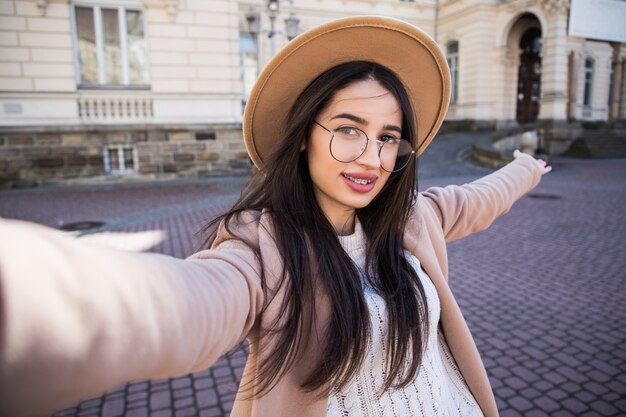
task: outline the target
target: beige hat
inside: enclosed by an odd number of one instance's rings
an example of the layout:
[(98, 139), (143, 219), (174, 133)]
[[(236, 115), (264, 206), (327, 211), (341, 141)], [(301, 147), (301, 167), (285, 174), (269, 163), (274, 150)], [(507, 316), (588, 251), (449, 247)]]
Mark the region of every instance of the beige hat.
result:
[(424, 32), (411, 24), (395, 19), (378, 16), (356, 16), (333, 21), (314, 28), (300, 35), (291, 41), (270, 60), (261, 72), (251, 92), (244, 111), (243, 130), (245, 143), (249, 156), (259, 169), (282, 135), (288, 114), (296, 99), (315, 78), (332, 67), (351, 61), (365, 61), (374, 62), (386, 67), (396, 74), (406, 89), (414, 111), (417, 130), (417, 155), (421, 154), (434, 137), (442, 123), (448, 107), (450, 95), (450, 74), (445, 57), (436, 43)]

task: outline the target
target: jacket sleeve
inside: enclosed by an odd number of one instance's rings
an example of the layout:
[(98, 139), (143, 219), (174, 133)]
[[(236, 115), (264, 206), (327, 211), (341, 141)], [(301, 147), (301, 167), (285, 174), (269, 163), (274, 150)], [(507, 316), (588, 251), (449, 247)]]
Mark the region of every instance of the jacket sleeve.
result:
[(226, 241), (219, 249), (199, 252), (187, 261), (157, 254), (134, 253), (110, 249), (67, 238), (57, 231), (33, 224), (15, 221), (0, 220), (0, 416), (35, 416), (54, 411), (101, 393), (123, 382), (140, 379), (177, 376), (209, 367), (219, 356), (244, 338), (252, 326), (262, 302), (258, 261), (250, 248), (234, 240)]
[(495, 172), (470, 183), (459, 186), (453, 185), (443, 188), (435, 187), (425, 190), (422, 195), (428, 203), (432, 205), (440, 220), (446, 242), (450, 242), (476, 232), (484, 230), (499, 216), (509, 211), (513, 203), (538, 184), (542, 175), (539, 167), (534, 159), (528, 155), (524, 155)]

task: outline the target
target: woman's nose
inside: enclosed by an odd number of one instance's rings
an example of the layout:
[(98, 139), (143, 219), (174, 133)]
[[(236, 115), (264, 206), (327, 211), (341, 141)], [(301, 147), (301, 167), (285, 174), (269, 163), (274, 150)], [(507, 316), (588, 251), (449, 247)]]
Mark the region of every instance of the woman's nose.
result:
[(355, 160), (360, 164), (366, 166), (369, 168), (377, 168), (381, 166), (381, 163), (379, 154), (381, 144), (377, 141), (371, 140), (368, 139), (367, 145), (365, 150), (361, 156)]

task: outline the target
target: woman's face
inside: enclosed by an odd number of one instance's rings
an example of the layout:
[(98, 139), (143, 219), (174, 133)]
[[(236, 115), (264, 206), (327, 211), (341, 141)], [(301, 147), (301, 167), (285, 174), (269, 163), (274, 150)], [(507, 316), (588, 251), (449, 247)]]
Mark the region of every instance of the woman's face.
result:
[[(345, 163), (335, 160), (330, 152), (331, 133), (315, 123), (306, 145), (309, 169), (315, 193), (318, 203), (335, 228), (338, 233), (350, 233), (353, 229), (354, 209), (365, 207), (379, 194), (391, 174), (382, 169), (378, 152), (378, 145), (374, 142), (369, 141), (363, 154), (352, 162)], [(341, 127), (355, 127), (365, 132), (370, 139), (380, 139), (386, 136), (400, 137), (402, 130), (402, 114), (400, 106), (394, 96), (378, 82), (373, 80), (363, 80), (351, 84), (335, 93), (329, 105), (318, 114), (315, 121), (331, 131)]]

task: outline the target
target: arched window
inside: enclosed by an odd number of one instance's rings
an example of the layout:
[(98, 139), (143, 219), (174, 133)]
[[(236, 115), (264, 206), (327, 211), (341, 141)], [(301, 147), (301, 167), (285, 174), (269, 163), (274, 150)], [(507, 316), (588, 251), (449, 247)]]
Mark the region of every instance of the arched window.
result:
[(446, 53), (447, 51), (447, 61), (450, 68), (451, 76), (451, 104), (456, 104), (458, 97), (458, 78), (459, 56), (458, 54), (459, 50), (459, 44), (456, 40), (448, 43)]
[(583, 105), (590, 108), (592, 100), (593, 79), (594, 67), (594, 60), (590, 58), (585, 59), (584, 80), (584, 84)]

